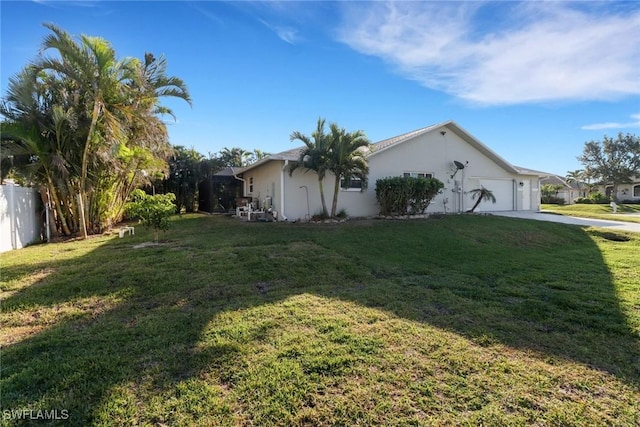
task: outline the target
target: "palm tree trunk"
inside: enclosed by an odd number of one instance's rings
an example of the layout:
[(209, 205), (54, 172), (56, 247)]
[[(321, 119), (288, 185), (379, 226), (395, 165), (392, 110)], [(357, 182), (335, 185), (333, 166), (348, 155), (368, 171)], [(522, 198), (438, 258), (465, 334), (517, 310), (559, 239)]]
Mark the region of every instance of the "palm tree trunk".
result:
[(473, 213), (478, 206), (482, 200), (482, 197), (478, 197), (477, 201), (476, 202), (469, 212)]
[(337, 204), (339, 191), (340, 189), (340, 175), (335, 175), (334, 191), (332, 205), (331, 213), (331, 217), (334, 218), (336, 217)]
[[(100, 112), (101, 105), (96, 94), (96, 99), (95, 97), (91, 121), (84, 147), (82, 158), (80, 184), (80, 192), (83, 206), (88, 206), (88, 202), (86, 185), (88, 170), (88, 159), (91, 146), (91, 141), (98, 119)], [(85, 215), (85, 220), (82, 227), (83, 238), (87, 239), (87, 231), (86, 222), (88, 219)]]
[(47, 174), (47, 178), (49, 189), (49, 193), (54, 204), (59, 217), (61, 222), (62, 230), (65, 235), (71, 235), (71, 232), (69, 228), (64, 214), (62, 210), (61, 205), (55, 186), (50, 178)]
[(327, 216), (327, 211), (325, 199), (324, 195), (323, 184), (323, 178), (319, 178), (319, 188), (322, 206), (324, 216)]

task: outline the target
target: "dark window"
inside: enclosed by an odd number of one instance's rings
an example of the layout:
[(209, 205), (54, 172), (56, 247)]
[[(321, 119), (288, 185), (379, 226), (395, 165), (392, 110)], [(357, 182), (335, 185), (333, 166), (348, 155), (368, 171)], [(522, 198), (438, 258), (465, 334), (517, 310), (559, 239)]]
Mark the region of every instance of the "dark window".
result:
[(404, 172), (403, 175), (405, 177), (425, 178), (433, 178), (433, 174), (432, 173), (422, 172)]
[(355, 190), (360, 191), (362, 190), (362, 181), (360, 178), (356, 178), (344, 179), (345, 178), (341, 179), (341, 186), (342, 190), (347, 191), (351, 191)]

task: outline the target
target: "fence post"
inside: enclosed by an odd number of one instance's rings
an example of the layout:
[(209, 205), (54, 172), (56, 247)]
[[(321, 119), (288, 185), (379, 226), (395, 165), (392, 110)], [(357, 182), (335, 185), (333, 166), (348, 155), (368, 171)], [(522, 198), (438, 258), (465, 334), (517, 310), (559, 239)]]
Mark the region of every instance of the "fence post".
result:
[(7, 186), (8, 189), (7, 200), (9, 215), (10, 227), (10, 231), (11, 249), (17, 249), (17, 245), (16, 214), (16, 210), (15, 183), (8, 183)]

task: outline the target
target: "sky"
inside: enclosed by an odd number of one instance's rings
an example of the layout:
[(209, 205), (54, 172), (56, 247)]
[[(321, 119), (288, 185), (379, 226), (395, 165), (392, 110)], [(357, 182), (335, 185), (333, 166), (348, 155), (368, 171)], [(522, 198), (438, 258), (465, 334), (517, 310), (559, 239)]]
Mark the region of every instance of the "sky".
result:
[(175, 99), (162, 100), (175, 113), (177, 120), (166, 118), (171, 143), (195, 149), (206, 156), (229, 146), (275, 153), (302, 145), (288, 138), (293, 131), (311, 134), (320, 116), (350, 131), (363, 130), (372, 143), (450, 119), (514, 165), (562, 175), (582, 167), (578, 159), (585, 142), (623, 133), (640, 134), (640, 1), (527, 1), (391, 1), (268, 1), (5, 1), (0, 1), (0, 89), (4, 97), (9, 79), (39, 55), (43, 39), (49, 32), (42, 24), (51, 22), (73, 35), (99, 36), (109, 41), (120, 58), (164, 55), (168, 62), (168, 74), (183, 78), (192, 96), (192, 106)]

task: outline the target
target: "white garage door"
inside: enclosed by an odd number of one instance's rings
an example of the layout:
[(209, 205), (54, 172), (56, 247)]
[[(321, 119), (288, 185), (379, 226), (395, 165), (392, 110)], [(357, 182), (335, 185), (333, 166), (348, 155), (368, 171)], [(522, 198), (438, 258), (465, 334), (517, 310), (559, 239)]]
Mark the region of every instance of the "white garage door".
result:
[(496, 211), (509, 211), (513, 210), (513, 180), (503, 180), (481, 179), (479, 184), (492, 191), (496, 199), (496, 203), (493, 204), (489, 201), (482, 201), (476, 210), (477, 212)]

